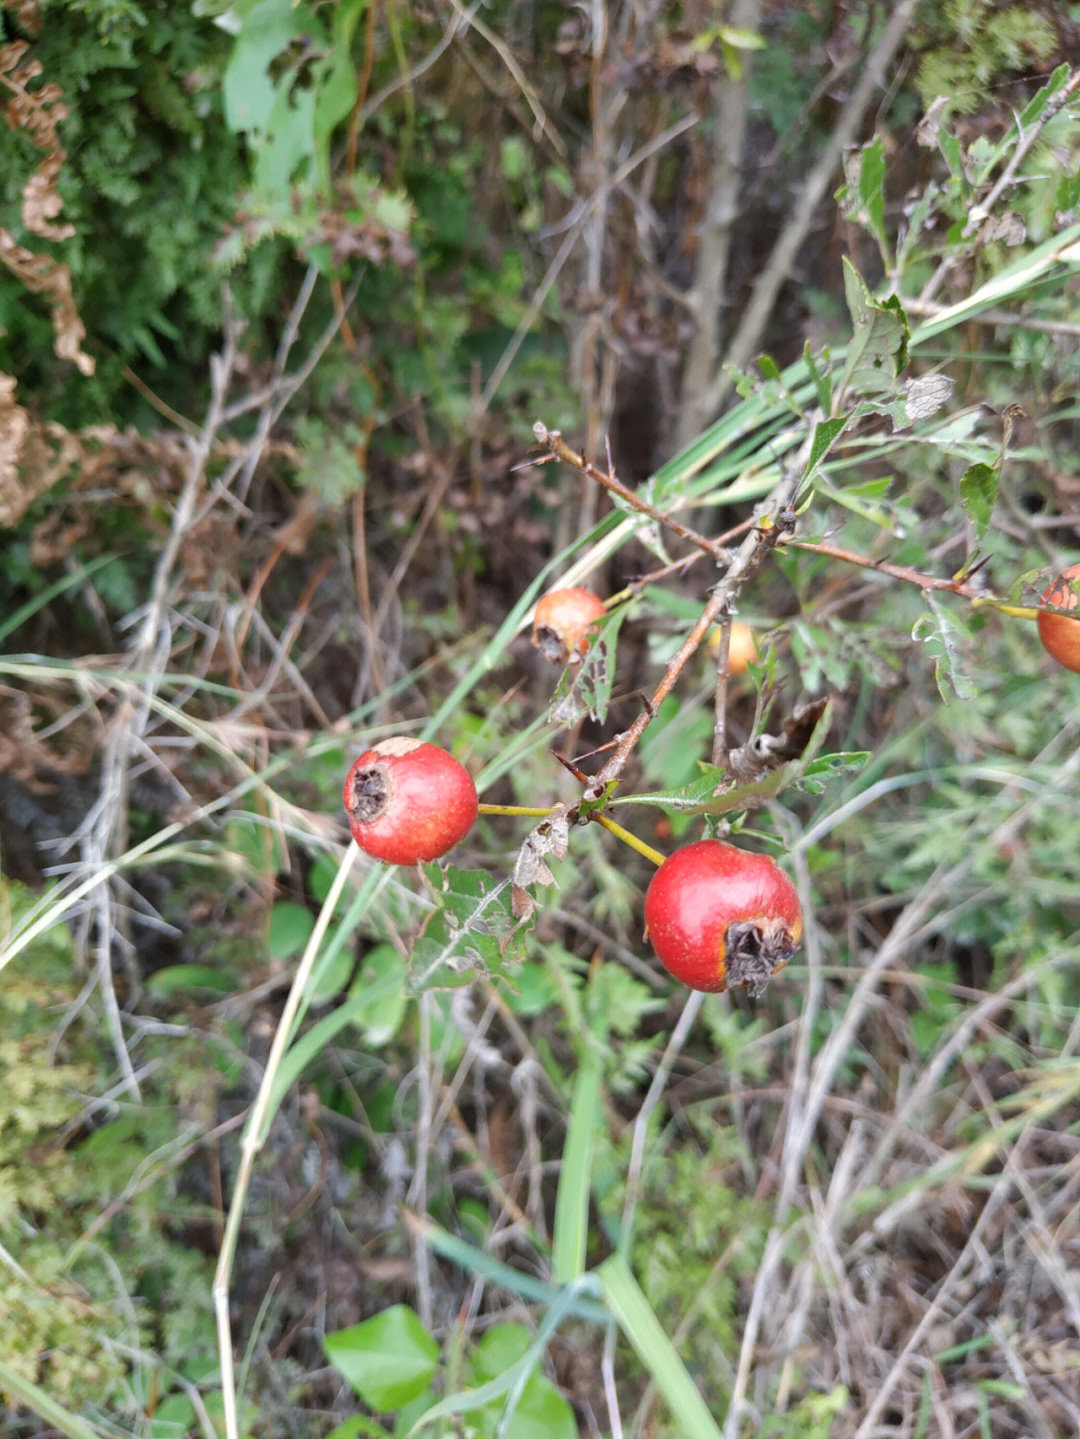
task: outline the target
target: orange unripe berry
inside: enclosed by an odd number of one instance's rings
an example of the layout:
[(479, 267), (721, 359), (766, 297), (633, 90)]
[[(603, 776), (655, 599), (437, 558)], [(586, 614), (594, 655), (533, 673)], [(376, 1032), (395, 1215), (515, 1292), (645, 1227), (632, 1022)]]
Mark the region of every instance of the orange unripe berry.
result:
[(475, 822), (478, 806), (475, 785), (467, 770), (443, 748), (413, 738), (398, 736), (380, 741), (356, 760), (346, 778), (343, 797), (350, 830), (359, 847), (373, 857), (393, 864), (410, 865), (440, 857), (462, 839)]
[[(730, 630), (728, 657), (728, 674), (733, 677), (743, 674), (750, 663), (758, 661), (758, 654), (755, 637), (749, 625), (740, 621), (733, 621)], [(721, 642), (722, 629), (719, 625), (708, 632), (707, 645), (714, 657), (718, 654)]]
[(549, 660), (559, 664), (579, 663), (587, 651), (592, 637), (591, 626), (606, 614), (603, 600), (588, 589), (576, 587), (550, 591), (536, 603), (531, 640)]
[(774, 974), (787, 963), (802, 940), (802, 909), (792, 881), (769, 856), (744, 851), (718, 840), (706, 839), (677, 850), (657, 869), (646, 894), (644, 912), (647, 935), (663, 966), (677, 979), (692, 988), (710, 993), (743, 986), (758, 994)]
[[(1075, 672), (1080, 672), (1080, 618), (1074, 619), (1062, 614), (1040, 611), (1037, 618), (1038, 633), (1044, 648), (1061, 665)], [(1080, 586), (1080, 563), (1070, 566), (1060, 573), (1044, 592), (1043, 598), (1046, 602), (1067, 610), (1075, 610), (1080, 604), (1077, 590)]]

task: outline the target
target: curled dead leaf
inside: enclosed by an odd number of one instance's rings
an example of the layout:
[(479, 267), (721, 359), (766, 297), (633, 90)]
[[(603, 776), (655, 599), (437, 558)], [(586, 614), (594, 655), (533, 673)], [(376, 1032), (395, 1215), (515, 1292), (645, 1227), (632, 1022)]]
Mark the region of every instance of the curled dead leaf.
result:
[(523, 921), (530, 919), (536, 907), (536, 900), (529, 891), (529, 886), (554, 884), (555, 880), (547, 861), (548, 857), (559, 860), (565, 858), (568, 852), (569, 823), (565, 806), (560, 805), (528, 834), (522, 844), (516, 857), (512, 875), (512, 907), (515, 917)]
[(785, 763), (801, 758), (829, 704), (828, 698), (822, 698), (798, 709), (785, 721), (780, 734), (759, 733), (745, 744), (729, 752), (727, 768), (731, 776), (740, 784), (750, 783)]

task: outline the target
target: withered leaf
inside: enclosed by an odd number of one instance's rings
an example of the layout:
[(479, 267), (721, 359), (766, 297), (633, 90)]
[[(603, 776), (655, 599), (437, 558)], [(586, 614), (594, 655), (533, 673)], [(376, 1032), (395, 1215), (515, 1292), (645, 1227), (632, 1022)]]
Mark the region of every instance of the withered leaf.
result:
[(788, 762), (802, 759), (828, 707), (828, 698), (822, 698), (798, 709), (785, 721), (780, 734), (760, 734), (728, 754), (728, 770), (733, 779), (740, 784), (753, 782), (765, 774)]
[(512, 879), (515, 889), (522, 888), (535, 884), (547, 885), (556, 882), (546, 861), (548, 856), (560, 860), (566, 857), (568, 850), (569, 823), (565, 806), (560, 805), (528, 834), (522, 844), (514, 864)]

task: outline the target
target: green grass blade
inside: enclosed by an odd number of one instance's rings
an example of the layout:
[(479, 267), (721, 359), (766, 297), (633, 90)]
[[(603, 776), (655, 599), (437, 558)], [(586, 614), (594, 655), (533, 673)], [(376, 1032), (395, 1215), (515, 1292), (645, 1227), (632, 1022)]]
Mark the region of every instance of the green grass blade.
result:
[(584, 1271), (587, 1241), (592, 1171), (600, 1109), (601, 1058), (594, 1044), (587, 1041), (575, 1081), (557, 1193), (553, 1239), (553, 1276), (557, 1284), (567, 1284), (578, 1278)]
[(25, 1405), (69, 1439), (101, 1439), (101, 1432), (67, 1411), (39, 1387), (0, 1360), (0, 1389), (5, 1390), (21, 1403)]
[(602, 1285), (606, 1299), (623, 1332), (635, 1350), (668, 1405), (678, 1433), (685, 1439), (721, 1439), (721, 1431), (706, 1407), (702, 1397), (622, 1256), (615, 1253), (600, 1264), (595, 1273)]
[(543, 1305), (550, 1308), (568, 1303), (565, 1316), (593, 1323), (604, 1324), (610, 1321), (611, 1315), (605, 1307), (594, 1300), (578, 1297), (581, 1286), (576, 1286), (571, 1290), (561, 1290), (527, 1273), (521, 1272), (486, 1253), (428, 1220), (416, 1218), (411, 1222), (432, 1250), (467, 1273), (476, 1275), (488, 1284), (517, 1295), (528, 1303)]

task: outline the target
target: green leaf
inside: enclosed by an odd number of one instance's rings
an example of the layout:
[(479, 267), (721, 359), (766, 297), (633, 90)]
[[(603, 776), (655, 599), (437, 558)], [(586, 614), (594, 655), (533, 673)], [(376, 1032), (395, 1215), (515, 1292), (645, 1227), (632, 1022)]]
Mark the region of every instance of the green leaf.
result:
[[(629, 612), (629, 607), (624, 605), (594, 623), (589, 651), (579, 665), (569, 665), (563, 670), (552, 698), (547, 717), (548, 722), (562, 728), (577, 724), (586, 714), (596, 723), (605, 723), (615, 674), (615, 658), (619, 631)], [(616, 504), (618, 508), (630, 509), (618, 498)]]
[(271, 64), (293, 39), (304, 34), (311, 17), (305, 9), (289, 0), (257, 0), (241, 9), (241, 26), (223, 78), (223, 88), (226, 125), (234, 132), (247, 133), (269, 130), (276, 97), (276, 85), (270, 74)]
[(889, 508), (874, 501), (884, 501), (892, 481), (891, 477), (883, 483), (876, 481), (842, 487), (835, 486), (820, 472), (814, 482), (815, 491), (820, 495), (831, 500), (871, 523), (891, 531), (894, 525), (894, 517)]
[(333, 11), (333, 31), (328, 55), (316, 84), (318, 96), (315, 111), (315, 134), (320, 146), (324, 148), (334, 128), (351, 113), (356, 100), (357, 90), (356, 68), (350, 53), (352, 36), (363, 9), (370, 0), (338, 0)]
[(939, 133), (939, 148), (948, 165), (953, 178), (964, 180), (964, 164), (962, 147), (957, 137), (949, 130), (943, 127)]
[(1026, 134), (1041, 118), (1049, 102), (1065, 85), (1071, 77), (1071, 66), (1066, 62), (1057, 67), (1047, 82), (1031, 99), (1019, 117), (1018, 128), (1021, 135)]
[[(723, 769), (699, 762), (701, 771), (698, 777), (680, 789), (642, 793), (619, 797), (612, 801), (612, 807), (632, 803), (655, 805), (676, 814), (719, 814), (741, 806), (736, 802), (729, 805), (728, 799), (749, 790), (751, 786), (730, 786), (730, 778)], [(778, 780), (786, 766), (782, 766), (767, 777)], [(773, 797), (780, 789), (769, 784), (767, 797)]]
[(862, 148), (859, 178), (859, 195), (873, 233), (880, 238), (884, 239), (884, 182), (886, 170), (884, 155), (884, 143), (881, 136)]
[(702, 763), (700, 776), (679, 790), (617, 797), (611, 801), (612, 807), (632, 803), (653, 804), (677, 814), (699, 814), (718, 815), (759, 806), (799, 781), (807, 773), (825, 741), (831, 721), (831, 707), (826, 706), (800, 758), (782, 763), (757, 779), (739, 784), (733, 783), (725, 769)]
[(936, 684), (943, 700), (947, 702), (954, 696), (963, 700), (974, 698), (977, 689), (963, 668), (959, 645), (965, 634), (951, 613), (943, 609), (929, 592), (923, 596), (931, 612), (916, 621), (912, 631), (912, 638), (928, 645), (934, 657)]
[(811, 444), (811, 448), (804, 475), (804, 480), (811, 476), (822, 458), (826, 455), (846, 426), (851, 415), (845, 414), (821, 421), (815, 427)]
[(360, 1324), (325, 1336), (323, 1343), (327, 1357), (365, 1403), (378, 1412), (395, 1411), (420, 1396), (429, 1385), (437, 1369), (440, 1351), (438, 1345), (413, 1310), (405, 1305), (394, 1305)]
[(848, 219), (860, 224), (871, 233), (884, 253), (887, 249), (884, 184), (886, 171), (883, 140), (879, 137), (845, 159), (846, 184), (839, 193), (842, 214)]
[(809, 793), (821, 793), (829, 780), (843, 773), (857, 772), (867, 764), (872, 756), (870, 751), (842, 751), (820, 756), (807, 765), (797, 782), (799, 788)]
[(812, 377), (817, 393), (819, 407), (826, 416), (831, 412), (832, 383), (829, 371), (829, 351), (824, 351), (821, 357), (821, 366), (811, 351), (809, 341), (804, 346), (803, 359)]
[(167, 999), (177, 993), (201, 989), (216, 993), (228, 993), (234, 988), (235, 982), (233, 977), (215, 967), (191, 964), (178, 964), (156, 971), (146, 980), (146, 991), (149, 996), (158, 999)]
[(893, 295), (881, 301), (875, 300), (851, 261), (845, 255), (843, 262), (845, 293), (854, 331), (845, 361), (841, 388), (850, 388), (860, 395), (894, 394), (898, 389), (898, 378), (906, 366), (910, 330), (906, 314), (898, 297)]
[(469, 981), (468, 969), (500, 973), (513, 943), (512, 959), (521, 958), (522, 939), (517, 936), (518, 925), (508, 905), (511, 881), (507, 878), (497, 882), (485, 871), (467, 871), (431, 864), (422, 867), (434, 893), (435, 909), (415, 947), (409, 990), (414, 994), (432, 986), (456, 987)]
[(1001, 475), (999, 466), (976, 462), (966, 470), (960, 481), (960, 492), (963, 503), (971, 518), (976, 533), (976, 547), (981, 545), (992, 515)]
[(757, 358), (756, 362), (765, 378), (775, 381), (781, 381), (781, 372), (774, 358), (767, 353), (762, 353)]
[(362, 1415), (354, 1415), (337, 1426), (326, 1435), (324, 1439), (362, 1439), (386, 1439), (387, 1431), (382, 1425)]
[(378, 1048), (388, 1043), (398, 1031), (407, 1007), (407, 963), (390, 944), (381, 944), (372, 949), (364, 958), (362, 968), (355, 980), (350, 993), (350, 1020), (361, 1032), (367, 1046)]
[[(571, 1407), (542, 1373), (532, 1371), (523, 1385), (505, 1431), (506, 1439), (576, 1439), (578, 1431)], [(523, 1324), (501, 1322), (487, 1331), (477, 1345), (472, 1357), (473, 1376), (478, 1384), (494, 1381), (520, 1366), (535, 1364), (533, 1335)], [(488, 1407), (493, 1433), (507, 1406), (496, 1400)]]
[(255, 146), (254, 182), (256, 191), (284, 202), (288, 202), (294, 177), (303, 166), (312, 164), (315, 154), (314, 120), (316, 99), (315, 92), (292, 85), (292, 77), (286, 76), (278, 85), (265, 136)]
[(271, 910), (268, 929), (268, 953), (270, 958), (281, 960), (291, 959), (301, 953), (314, 927), (314, 917), (307, 907), (292, 901), (281, 901), (274, 904)]

